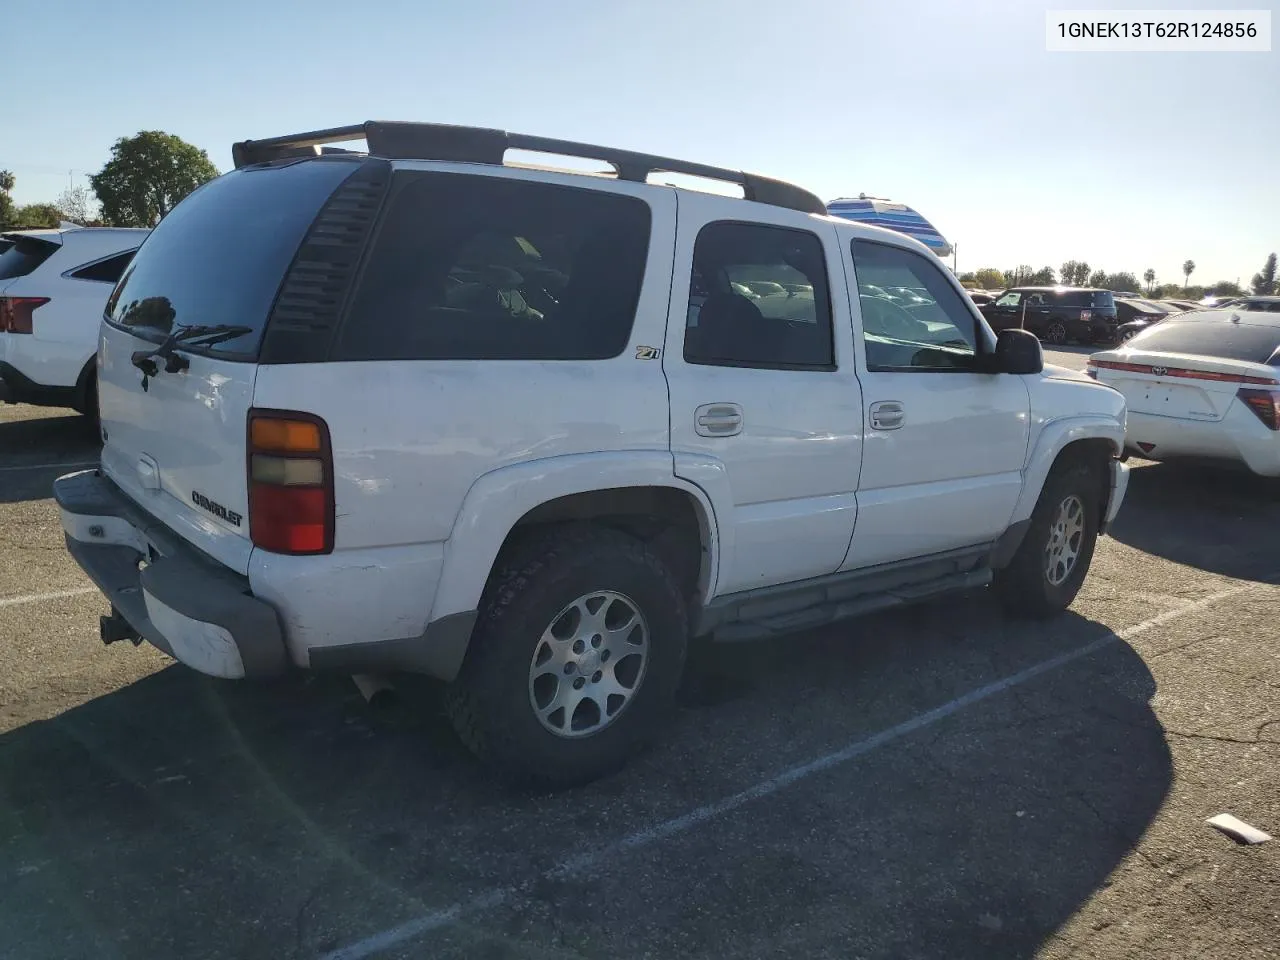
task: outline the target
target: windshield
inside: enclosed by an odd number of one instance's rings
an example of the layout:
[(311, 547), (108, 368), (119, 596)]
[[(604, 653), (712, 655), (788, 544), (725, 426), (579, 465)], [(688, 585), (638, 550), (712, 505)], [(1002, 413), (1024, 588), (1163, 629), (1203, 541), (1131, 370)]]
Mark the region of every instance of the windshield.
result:
[(228, 174), (200, 188), (169, 213), (147, 237), (107, 303), (107, 320), (152, 339), (162, 339), (173, 327), (232, 323), (250, 328), (244, 335), (204, 349), (237, 359), (254, 357), (280, 283), (317, 212), (339, 183), (358, 167), (351, 162), (313, 161), (275, 167), (243, 170)]

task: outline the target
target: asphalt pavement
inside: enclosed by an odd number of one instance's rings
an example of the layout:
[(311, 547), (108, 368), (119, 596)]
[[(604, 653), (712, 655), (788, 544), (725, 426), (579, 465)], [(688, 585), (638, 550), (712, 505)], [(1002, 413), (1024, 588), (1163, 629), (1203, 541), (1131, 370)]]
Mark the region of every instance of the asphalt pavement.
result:
[(73, 414), (0, 406), (0, 957), (27, 960), (86, 958), (664, 958), (1244, 958), (1280, 956), (1280, 841), (1242, 847), (1203, 823), (1225, 811), (1280, 837), (1280, 660), (1275, 623), (1280, 590), (1280, 492), (1275, 485), (1223, 472), (1136, 463), (1127, 502), (1072, 611), (1047, 624), (1006, 620), (985, 592), (763, 643), (697, 647), (667, 738), (621, 773), (582, 790), (534, 795), (496, 786), (477, 768), (446, 726), (436, 684), (404, 677), (390, 706), (371, 708), (345, 677), (293, 677), (264, 685), (205, 679), (147, 647), (98, 642), (97, 618), (107, 607), (66, 554), (48, 484), (96, 455), (93, 436)]

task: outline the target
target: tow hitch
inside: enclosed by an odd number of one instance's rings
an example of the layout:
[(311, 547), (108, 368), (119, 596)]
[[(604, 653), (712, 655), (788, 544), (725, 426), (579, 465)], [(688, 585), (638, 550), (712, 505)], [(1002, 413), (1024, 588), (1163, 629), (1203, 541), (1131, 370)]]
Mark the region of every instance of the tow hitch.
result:
[(140, 644), (142, 639), (138, 632), (113, 608), (110, 616), (100, 616), (100, 638), (104, 644), (109, 645), (120, 640), (131, 640), (136, 647)]

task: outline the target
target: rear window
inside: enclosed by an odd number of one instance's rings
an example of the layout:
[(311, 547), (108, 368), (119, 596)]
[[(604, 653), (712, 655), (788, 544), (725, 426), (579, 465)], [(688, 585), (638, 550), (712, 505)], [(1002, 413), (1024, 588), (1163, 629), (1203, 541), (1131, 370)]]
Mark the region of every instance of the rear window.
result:
[(1276, 355), (1280, 347), (1280, 325), (1260, 325), (1230, 322), (1230, 314), (1197, 314), (1194, 319), (1181, 319), (1175, 316), (1147, 329), (1128, 342), (1135, 349), (1174, 353), (1182, 353), (1257, 363), (1280, 365), (1280, 359)]
[(629, 340), (644, 273), (650, 230), (649, 206), (639, 199), (608, 192), (502, 178), (435, 173), (401, 173), (339, 338), (333, 358), (342, 360), (451, 359), (603, 359), (619, 355)]
[(12, 244), (6, 247), (0, 245), (0, 280), (9, 280), (28, 275), (58, 251), (60, 244), (29, 237), (7, 238)]
[(1113, 294), (1109, 291), (1066, 291), (1057, 296), (1059, 301), (1063, 306), (1086, 308), (1108, 308), (1114, 306)]
[(328, 197), (342, 181), (360, 167), (356, 162), (315, 160), (273, 167), (244, 169), (225, 175), (199, 188), (165, 216), (140, 247), (107, 304), (107, 320), (155, 340), (176, 326), (231, 324), (251, 327), (251, 332), (208, 349), (230, 359), (249, 359), (255, 355), (277, 291), (307, 230)]

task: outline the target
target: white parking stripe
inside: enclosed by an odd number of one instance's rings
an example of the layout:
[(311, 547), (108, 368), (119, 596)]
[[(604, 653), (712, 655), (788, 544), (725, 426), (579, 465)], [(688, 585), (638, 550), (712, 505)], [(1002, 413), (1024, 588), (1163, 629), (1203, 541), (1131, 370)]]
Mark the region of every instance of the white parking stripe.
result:
[(99, 591), (96, 586), (82, 587), (36, 594), (21, 595), (14, 597), (0, 598), (0, 608), (5, 607), (48, 600), (59, 599), (84, 595)]
[[(571, 858), (541, 875), (546, 878), (559, 878), (591, 869), (617, 853), (640, 848), (675, 835), (760, 798), (767, 797), (799, 781), (866, 754), (950, 716), (966, 708), (1096, 652), (1113, 643), (1135, 637), (1165, 623), (1183, 618), (1220, 602), (1270, 584), (1249, 583), (1218, 592), (1104, 636), (1074, 650), (1040, 662), (1024, 670), (975, 689), (947, 703), (801, 765), (796, 766), (740, 792), (632, 834), (596, 852)], [(494, 888), (469, 900), (461, 901), (322, 955), (320, 960), (361, 960), (432, 930), (449, 925), (465, 915), (497, 906), (533, 884), (529, 882), (520, 886)]]
[(99, 461), (77, 462), (61, 463), (57, 462), (6, 466), (0, 467), (0, 471), (39, 470), (43, 469), (60, 468), (71, 470), (82, 469), (97, 466)]

